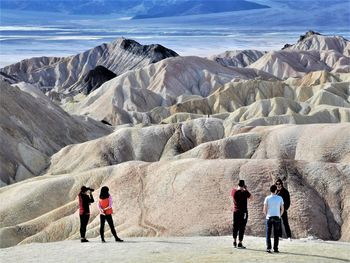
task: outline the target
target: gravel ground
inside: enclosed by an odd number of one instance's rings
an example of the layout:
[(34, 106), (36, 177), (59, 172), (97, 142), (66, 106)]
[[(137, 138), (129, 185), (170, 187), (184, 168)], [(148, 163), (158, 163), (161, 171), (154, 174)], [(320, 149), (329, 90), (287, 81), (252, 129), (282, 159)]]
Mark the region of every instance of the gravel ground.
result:
[(102, 244), (99, 239), (91, 239), (89, 243), (82, 243), (78, 240), (74, 240), (46, 243), (36, 243), (25, 245), (21, 245), (9, 248), (0, 249), (0, 261), (8, 263), (13, 262), (88, 262), (187, 262), (216, 262), (220, 263), (227, 262), (294, 262), (350, 262), (350, 243), (344, 242), (326, 241), (306, 239), (288, 241), (283, 239), (280, 243), (280, 253), (267, 254), (265, 251), (265, 238), (245, 236), (244, 244), (248, 249), (236, 249), (232, 247), (232, 237), (228, 236), (222, 237), (169, 237), (147, 238), (125, 238), (125, 243), (117, 243), (110, 239), (106, 243)]

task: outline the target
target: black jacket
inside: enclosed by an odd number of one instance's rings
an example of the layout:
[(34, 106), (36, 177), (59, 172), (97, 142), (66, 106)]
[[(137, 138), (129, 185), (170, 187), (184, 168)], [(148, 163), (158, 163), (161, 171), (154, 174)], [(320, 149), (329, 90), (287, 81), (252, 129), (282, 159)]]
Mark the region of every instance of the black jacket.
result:
[(90, 214), (90, 212), (89, 205), (94, 202), (94, 200), (92, 195), (90, 192), (90, 195), (79, 193), (79, 211), (80, 215), (86, 215)]
[(283, 186), (281, 190), (277, 192), (277, 195), (281, 196), (284, 202), (284, 209), (287, 210), (289, 209), (290, 205), (290, 196), (289, 191), (285, 188)]

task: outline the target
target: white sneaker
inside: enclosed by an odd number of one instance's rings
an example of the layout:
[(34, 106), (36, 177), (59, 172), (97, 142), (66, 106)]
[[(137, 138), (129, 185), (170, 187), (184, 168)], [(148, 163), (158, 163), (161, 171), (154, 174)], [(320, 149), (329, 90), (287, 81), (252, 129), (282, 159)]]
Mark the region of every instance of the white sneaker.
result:
[(288, 238), (288, 241), (291, 242), (292, 241), (291, 238)]

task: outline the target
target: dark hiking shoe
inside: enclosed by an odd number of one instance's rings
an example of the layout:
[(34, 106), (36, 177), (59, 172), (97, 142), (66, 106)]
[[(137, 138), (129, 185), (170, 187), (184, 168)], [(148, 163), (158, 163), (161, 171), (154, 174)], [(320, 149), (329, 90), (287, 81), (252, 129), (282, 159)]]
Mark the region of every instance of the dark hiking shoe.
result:
[(85, 238), (82, 238), (81, 241), (82, 243), (87, 242), (88, 242), (90, 241)]
[(267, 254), (268, 253), (272, 253), (271, 250), (272, 249), (266, 249)]
[(118, 237), (118, 238), (115, 239), (116, 242), (124, 242), (124, 240), (123, 240)]
[(242, 249), (246, 249), (245, 245), (244, 247), (242, 243), (238, 243), (238, 244), (237, 248)]
[(104, 239), (100, 241), (103, 243), (107, 243), (106, 242)]
[(274, 253), (279, 253), (279, 250), (278, 249), (274, 249)]
[(233, 247), (236, 248), (237, 246), (237, 242), (233, 241)]

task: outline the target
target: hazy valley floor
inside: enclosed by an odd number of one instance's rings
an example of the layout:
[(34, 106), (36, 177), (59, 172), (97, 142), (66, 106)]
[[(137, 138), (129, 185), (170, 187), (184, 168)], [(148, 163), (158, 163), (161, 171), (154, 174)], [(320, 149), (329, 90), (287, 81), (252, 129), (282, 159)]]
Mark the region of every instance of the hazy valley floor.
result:
[(80, 261), (89, 262), (335, 262), (350, 262), (350, 243), (342, 242), (311, 240), (304, 239), (290, 241), (284, 240), (280, 242), (280, 254), (267, 254), (265, 251), (265, 239), (260, 237), (245, 237), (246, 250), (232, 248), (232, 238), (229, 236), (222, 237), (202, 237), (136, 238), (127, 238), (124, 243), (116, 243), (111, 239), (107, 239), (107, 243), (102, 244), (99, 239), (91, 239), (89, 243), (81, 243), (77, 240), (72, 240), (60, 242), (44, 243), (35, 243), (26, 245), (22, 245), (10, 248), (0, 249), (0, 257), (2, 262), (76, 262)]

